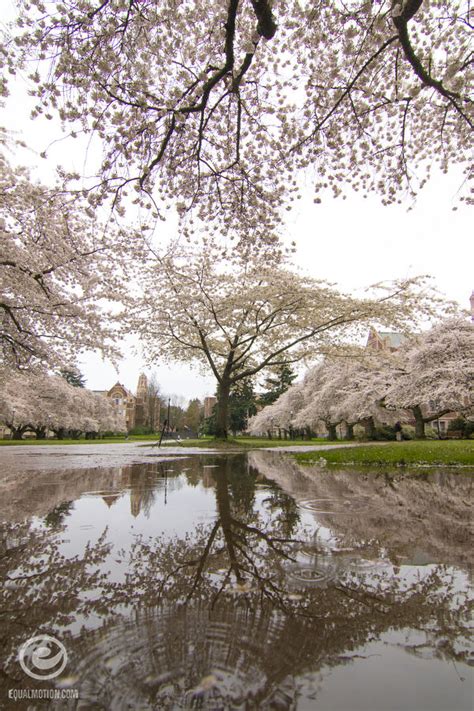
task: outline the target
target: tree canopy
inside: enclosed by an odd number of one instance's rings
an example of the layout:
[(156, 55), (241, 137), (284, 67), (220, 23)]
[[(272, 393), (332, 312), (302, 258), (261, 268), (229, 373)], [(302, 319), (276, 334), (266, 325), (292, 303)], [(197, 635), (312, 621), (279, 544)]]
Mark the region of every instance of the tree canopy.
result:
[(273, 403), (288, 389), (297, 376), (288, 365), (284, 365), (277, 368), (274, 373), (269, 373), (263, 384), (264, 392), (259, 395), (259, 402), (265, 406)]
[(370, 296), (358, 299), (343, 294), (325, 283), (292, 271), (287, 262), (271, 253), (239, 254), (232, 261), (219, 259), (218, 252), (209, 247), (200, 251), (179, 249), (165, 255), (152, 258), (144, 267), (140, 266), (140, 294), (130, 294), (124, 328), (138, 333), (150, 360), (165, 359), (199, 364), (212, 372), (217, 381), (219, 390), (217, 429), (221, 436), (227, 429), (227, 407), (230, 388), (268, 368), (276, 368), (295, 363), (319, 350), (336, 345), (372, 320), (405, 328), (423, 312), (427, 314), (437, 301), (427, 298), (415, 279), (383, 287)]
[(11, 167), (4, 155), (0, 155), (0, 280), (1, 348), (0, 365), (22, 369), (63, 367), (69, 370), (81, 351), (100, 348), (105, 355), (113, 355), (112, 340), (115, 332), (111, 321), (106, 321), (106, 315), (111, 309), (101, 308), (107, 299), (110, 303), (116, 298), (118, 285), (124, 276), (123, 271), (129, 243), (121, 230), (112, 230), (107, 234), (82, 201), (73, 198), (58, 187), (53, 189), (32, 181), (25, 170)]
[(122, 432), (126, 431), (124, 415), (120, 414), (110, 399), (101, 394), (95, 393), (83, 387), (78, 387), (66, 381), (65, 377), (31, 373), (14, 372), (2, 384), (0, 399), (0, 423), (9, 427), (14, 439), (20, 439), (27, 430), (34, 431), (39, 439), (44, 437), (50, 429), (61, 439), (70, 432), (77, 436), (82, 432), (93, 434), (109, 431)]
[(436, 164), (444, 169), (458, 162), (468, 170), (473, 124), (471, 33), (469, 0), (386, 0), (343, 3), (255, 0), (214, 0), (207, 2), (164, 0), (45, 1), (35, 0), (22, 6), (19, 23), (4, 47), (5, 66), (15, 73), (20, 61), (26, 61), (37, 102), (34, 114), (58, 115), (75, 136), (84, 131), (102, 138), (103, 158), (91, 202), (96, 204), (112, 190), (116, 203), (133, 199), (162, 213), (167, 204), (176, 204), (181, 216), (191, 211), (207, 223), (217, 221), (217, 228), (266, 238), (281, 218), (283, 208), (289, 209), (298, 189), (295, 171), (315, 166), (315, 194), (329, 186), (338, 195), (348, 184), (365, 192), (377, 190), (385, 202), (394, 202), (407, 192), (415, 193)]
[(73, 369), (61, 369), (59, 374), (71, 385), (75, 387), (85, 388), (86, 382), (85, 378), (79, 370)]
[(451, 411), (474, 415), (474, 325), (460, 318), (445, 320), (413, 341), (394, 376), (384, 401), (388, 406), (404, 408), (411, 412), (416, 422), (417, 436), (425, 437), (425, 425)]

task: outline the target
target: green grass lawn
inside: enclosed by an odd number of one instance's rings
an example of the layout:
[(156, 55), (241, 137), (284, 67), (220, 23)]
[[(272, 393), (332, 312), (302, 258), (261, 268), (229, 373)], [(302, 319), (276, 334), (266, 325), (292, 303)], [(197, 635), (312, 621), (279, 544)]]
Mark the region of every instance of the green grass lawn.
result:
[(181, 440), (179, 443), (174, 440), (164, 440), (162, 446), (187, 446), (209, 448), (209, 447), (222, 449), (229, 448), (240, 448), (244, 449), (253, 448), (270, 448), (290, 446), (316, 445), (321, 444), (340, 444), (340, 442), (328, 442), (328, 440), (321, 438), (316, 438), (309, 440), (283, 440), (253, 437), (238, 437), (225, 440), (217, 440), (212, 437), (204, 437), (199, 439)]
[(424, 441), (417, 441), (395, 442), (356, 447), (349, 447), (332, 451), (296, 453), (292, 455), (301, 463), (309, 464), (323, 457), (330, 464), (388, 465), (421, 464), (474, 465), (474, 440), (451, 440), (447, 441), (428, 440)]

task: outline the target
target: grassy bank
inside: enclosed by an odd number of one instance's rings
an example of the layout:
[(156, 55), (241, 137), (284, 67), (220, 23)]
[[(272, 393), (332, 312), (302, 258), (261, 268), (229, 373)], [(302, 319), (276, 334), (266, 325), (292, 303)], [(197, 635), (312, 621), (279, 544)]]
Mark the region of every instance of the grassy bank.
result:
[(474, 465), (474, 440), (454, 440), (445, 441), (430, 440), (426, 441), (418, 441), (396, 442), (377, 445), (360, 446), (321, 452), (305, 452), (292, 454), (298, 462), (308, 464), (318, 460), (322, 457), (330, 464), (387, 465), (424, 464), (465, 465)]

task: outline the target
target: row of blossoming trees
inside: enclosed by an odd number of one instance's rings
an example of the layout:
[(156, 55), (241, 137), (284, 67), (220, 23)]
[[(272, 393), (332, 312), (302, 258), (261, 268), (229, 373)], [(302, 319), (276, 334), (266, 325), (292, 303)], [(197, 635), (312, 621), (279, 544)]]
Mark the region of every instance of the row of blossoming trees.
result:
[[(387, 328), (406, 329), (427, 313), (420, 281), (410, 279), (359, 299), (344, 295), (312, 277), (299, 277), (287, 258), (283, 233), (286, 213), (313, 184), (316, 204), (329, 193), (376, 192), (386, 204), (417, 194), (434, 169), (457, 165), (470, 176), (473, 119), (472, 66), (469, 44), (471, 5), (468, 0), (451, 3), (392, 0), (347, 3), (247, 1), (145, 0), (80, 0), (18, 2), (18, 21), (0, 34), (0, 97), (6, 97), (10, 86), (22, 76), (36, 101), (31, 118), (62, 121), (57, 135), (64, 141), (57, 186), (49, 188), (33, 182), (27, 172), (7, 160), (7, 140), (0, 131), (0, 387), (13, 371), (49, 372), (73, 365), (84, 351), (99, 349), (106, 356), (115, 355), (125, 333), (138, 335), (150, 361), (196, 362), (211, 371), (219, 384), (217, 434), (227, 438), (230, 388), (270, 368), (291, 365), (349, 337), (348, 333), (374, 321)], [(177, 240), (162, 240), (154, 221), (176, 220)], [(84, 145), (83, 175), (71, 166), (82, 162), (73, 145)], [(132, 231), (128, 215), (139, 215), (139, 226)], [(53, 161), (55, 140), (42, 156)], [(100, 149), (85, 151), (91, 140)]]
[(474, 325), (460, 318), (445, 320), (422, 335), (408, 339), (397, 352), (376, 351), (369, 349), (356, 349), (348, 354), (328, 357), (308, 371), (302, 381), (292, 385), (276, 402), (260, 411), (249, 423), (251, 433), (271, 432), (276, 428), (287, 431), (302, 429), (309, 431), (323, 423), (330, 438), (335, 439), (338, 425), (344, 425), (347, 439), (352, 439), (355, 425), (363, 426), (367, 438), (373, 438), (377, 423), (413, 422), (417, 438), (425, 438), (425, 425), (450, 412), (456, 412), (467, 417), (474, 417)]
[(104, 432), (126, 432), (125, 418), (120, 416), (110, 400), (104, 396), (81, 387), (73, 387), (62, 377), (54, 375), (38, 375), (23, 373), (17, 373), (5, 382), (0, 394), (0, 424), (6, 425), (11, 430), (13, 439), (21, 439), (26, 432), (35, 432), (37, 439), (44, 439), (48, 432), (53, 432), (60, 440), (67, 436), (77, 438), (84, 432), (87, 436), (92, 437)]

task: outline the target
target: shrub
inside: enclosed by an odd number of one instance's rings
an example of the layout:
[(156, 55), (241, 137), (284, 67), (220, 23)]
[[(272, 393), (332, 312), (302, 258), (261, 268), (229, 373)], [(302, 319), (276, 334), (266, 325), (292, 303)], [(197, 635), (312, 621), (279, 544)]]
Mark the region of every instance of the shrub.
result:
[(374, 440), (379, 441), (391, 441), (396, 440), (396, 429), (392, 426), (386, 425), (382, 425), (377, 427), (376, 426)]
[(153, 434), (154, 432), (153, 428), (149, 426), (138, 426), (133, 428), (132, 428), (129, 433), (131, 435), (144, 435)]
[(465, 425), (464, 432), (464, 436), (468, 438), (473, 438), (474, 434), (474, 419), (473, 421), (469, 420), (466, 420)]
[(462, 438), (469, 438), (474, 432), (474, 421), (468, 420), (462, 417), (459, 417), (449, 422), (448, 427), (448, 432), (454, 433), (459, 432)]

